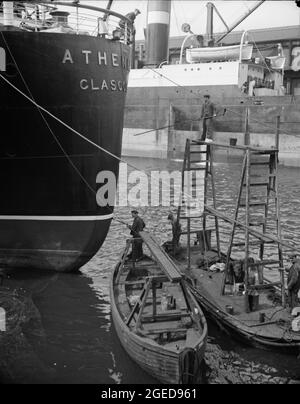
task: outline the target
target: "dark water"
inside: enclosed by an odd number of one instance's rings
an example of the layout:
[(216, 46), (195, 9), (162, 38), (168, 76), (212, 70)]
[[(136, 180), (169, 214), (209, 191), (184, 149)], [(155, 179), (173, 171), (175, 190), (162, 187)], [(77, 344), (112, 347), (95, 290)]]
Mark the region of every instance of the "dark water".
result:
[[(37, 354), (49, 372), (43, 373), (26, 371), (24, 382), (69, 383), (124, 384), (143, 383), (147, 384), (156, 382), (135, 365), (121, 347), (111, 323), (108, 285), (110, 275), (128, 236), (127, 228), (114, 221), (105, 243), (98, 255), (84, 267), (79, 274), (38, 274), (30, 272), (16, 272), (11, 274), (8, 284), (22, 287), (31, 293), (35, 303), (41, 314), (45, 337), (41, 340), (34, 340), (33, 344)], [(235, 365), (240, 372), (250, 377), (253, 382), (262, 380), (277, 383), (283, 378), (300, 378), (300, 360), (290, 356), (262, 351), (244, 346), (223, 334), (213, 324), (209, 324), (209, 333), (213, 343), (221, 346), (225, 354), (234, 352), (238, 358)], [(281, 168), (280, 173), (281, 202), (284, 236), (296, 241), (299, 237), (300, 217), (300, 192), (299, 169)], [(217, 175), (219, 207), (228, 212), (233, 210), (237, 186), (237, 181), (240, 175), (239, 164), (230, 167), (225, 163), (221, 163), (216, 166)], [(169, 208), (153, 208), (147, 207), (140, 210), (147, 224), (148, 230), (153, 231), (161, 241), (167, 240), (171, 233), (166, 218)], [(181, 170), (181, 162), (145, 160), (134, 159), (130, 161), (145, 170), (156, 169)], [(116, 217), (131, 223), (130, 208), (116, 208)]]

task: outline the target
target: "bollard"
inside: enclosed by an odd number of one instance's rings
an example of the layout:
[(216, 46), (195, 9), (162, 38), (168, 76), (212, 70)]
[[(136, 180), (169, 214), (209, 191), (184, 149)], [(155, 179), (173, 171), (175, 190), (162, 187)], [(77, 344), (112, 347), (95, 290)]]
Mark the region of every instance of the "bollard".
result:
[(6, 332), (6, 312), (4, 308), (0, 308), (0, 332)]

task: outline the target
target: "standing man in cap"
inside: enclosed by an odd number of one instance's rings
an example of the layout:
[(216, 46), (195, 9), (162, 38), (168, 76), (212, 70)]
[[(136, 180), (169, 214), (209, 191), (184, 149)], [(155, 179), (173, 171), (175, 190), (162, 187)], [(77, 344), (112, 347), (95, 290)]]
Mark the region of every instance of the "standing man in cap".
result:
[(202, 141), (211, 142), (213, 141), (213, 135), (212, 131), (213, 119), (216, 115), (216, 107), (210, 99), (210, 95), (206, 94), (204, 96), (204, 102), (202, 106), (201, 114), (200, 119), (203, 119), (203, 127), (202, 136), (200, 140)]
[(182, 230), (181, 226), (178, 220), (174, 217), (173, 213), (170, 213), (168, 216), (168, 220), (172, 226), (172, 242), (173, 254), (175, 255), (178, 248), (179, 248), (179, 244)]
[[(134, 24), (136, 17), (141, 13), (139, 9), (135, 9), (134, 11), (127, 14), (124, 16), (132, 22), (132, 35), (130, 39), (131, 43), (135, 37), (136, 31)], [(125, 25), (124, 19), (119, 22), (119, 25), (122, 30), (123, 35), (124, 35)]]
[(291, 310), (296, 307), (298, 306), (298, 295), (300, 288), (300, 261), (296, 253), (294, 253), (290, 255), (289, 259), (292, 263), (292, 265), (288, 271), (287, 287), (288, 291), (288, 295), (289, 303)]
[(126, 13), (126, 18), (130, 19), (133, 24), (135, 20), (138, 15), (142, 13), (140, 11), (139, 9), (135, 9), (134, 11), (127, 14)]
[(132, 248), (132, 252), (131, 256), (133, 261), (135, 262), (141, 260), (143, 257), (143, 246), (142, 248), (143, 241), (140, 237), (140, 232), (145, 228), (145, 224), (143, 220), (139, 215), (137, 210), (132, 210), (131, 213), (134, 220), (132, 225), (127, 225), (127, 227), (131, 230), (130, 234), (133, 236)]

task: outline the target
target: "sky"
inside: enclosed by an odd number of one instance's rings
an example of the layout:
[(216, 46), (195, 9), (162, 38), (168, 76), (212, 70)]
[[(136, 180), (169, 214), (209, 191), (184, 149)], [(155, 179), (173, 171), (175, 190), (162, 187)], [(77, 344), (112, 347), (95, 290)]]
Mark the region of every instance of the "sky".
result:
[[(262, 5), (240, 25), (234, 30), (246, 30), (262, 28), (275, 27), (294, 25), (300, 25), (300, 8), (298, 8), (293, 0), (287, 1), (274, 0), (272, 1), (267, 1)], [(172, 0), (171, 28), (171, 36), (177, 36), (184, 35), (181, 30), (182, 23), (189, 23), (193, 32), (199, 34), (204, 34), (206, 30), (206, 5), (208, 1), (194, 0)], [(239, 1), (222, 0), (218, 1), (211, 1), (217, 8), (228, 25), (230, 26), (246, 13), (249, 8), (258, 2), (254, 1)], [(132, 11), (136, 8), (140, 9), (141, 13), (136, 20), (137, 35), (137, 39), (143, 39), (146, 25), (147, 6), (148, 0), (141, 0), (137, 1), (131, 0), (114, 0), (112, 10), (122, 14)], [(225, 27), (215, 14), (215, 21), (214, 32), (225, 32)], [(93, 1), (81, 0), (81, 3), (86, 3), (95, 5), (105, 8), (108, 2), (107, 0), (101, 0)]]

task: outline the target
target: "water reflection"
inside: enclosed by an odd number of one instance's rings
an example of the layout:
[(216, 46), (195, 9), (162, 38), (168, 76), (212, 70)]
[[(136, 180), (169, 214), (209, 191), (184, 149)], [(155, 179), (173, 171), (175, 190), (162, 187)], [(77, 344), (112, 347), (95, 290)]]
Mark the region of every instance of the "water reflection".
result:
[[(116, 384), (152, 383), (156, 382), (142, 371), (128, 356), (120, 344), (110, 319), (109, 278), (129, 234), (127, 228), (114, 220), (107, 238), (100, 252), (82, 269), (80, 274), (38, 274), (34, 272), (14, 272), (7, 282), (7, 286), (22, 288), (28, 290), (41, 314), (45, 338), (37, 340), (32, 338), (30, 342), (48, 372), (43, 373), (34, 371), (27, 373), (24, 382)], [(278, 382), (275, 377), (295, 378), (300, 376), (299, 360), (293, 357), (266, 352), (243, 346), (222, 333), (211, 323), (209, 329), (213, 344), (220, 346), (228, 357), (225, 361), (231, 361), (231, 366), (239, 372), (244, 372), (251, 382)], [(281, 207), (283, 223), (283, 232), (286, 239), (298, 240), (300, 223), (300, 193), (299, 170), (295, 169), (281, 168), (280, 173)], [(233, 168), (222, 162), (216, 165), (218, 191), (217, 195), (219, 207), (226, 213), (233, 213), (238, 180), (240, 176), (239, 161)], [(171, 230), (166, 218), (170, 208), (142, 207), (141, 212), (148, 228), (162, 243), (171, 236)], [(181, 170), (181, 161), (131, 159), (130, 161), (142, 169), (151, 170)], [(130, 207), (118, 207), (115, 216), (126, 222), (131, 223)], [(223, 236), (226, 238), (226, 229)]]

